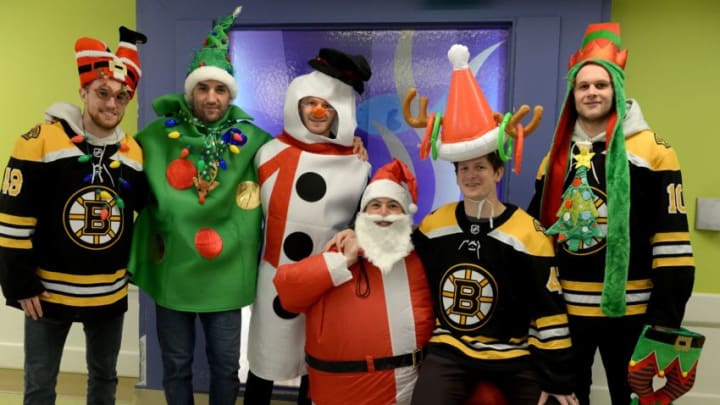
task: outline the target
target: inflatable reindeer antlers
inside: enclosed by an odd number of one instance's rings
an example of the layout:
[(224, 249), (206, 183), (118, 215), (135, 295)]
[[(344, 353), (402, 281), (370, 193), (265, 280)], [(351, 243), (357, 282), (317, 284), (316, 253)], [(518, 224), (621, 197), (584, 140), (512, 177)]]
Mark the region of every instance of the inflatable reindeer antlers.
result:
[(405, 95), (403, 102), (403, 115), (409, 126), (416, 128), (425, 128), (427, 125), (427, 112), (428, 98), (425, 96), (421, 96), (419, 100), (419, 112), (417, 117), (412, 117), (411, 107), (412, 101), (417, 94), (417, 90), (414, 88), (410, 88)]
[[(403, 116), (408, 125), (415, 128), (425, 128), (428, 123), (428, 112), (427, 114), (428, 98), (425, 96), (420, 96), (419, 101), (419, 110), (417, 116), (413, 116), (411, 109), (412, 102), (417, 94), (416, 88), (410, 88), (406, 93), (403, 102)], [(518, 133), (517, 129), (520, 122), (530, 111), (530, 107), (524, 103), (518, 110), (513, 113), (506, 127), (506, 133), (517, 140)], [(525, 138), (534, 132), (540, 123), (543, 113), (543, 106), (536, 105), (533, 109), (533, 114), (529, 123), (523, 127)], [(497, 112), (493, 112), (493, 116), (498, 125), (503, 121), (503, 114)]]

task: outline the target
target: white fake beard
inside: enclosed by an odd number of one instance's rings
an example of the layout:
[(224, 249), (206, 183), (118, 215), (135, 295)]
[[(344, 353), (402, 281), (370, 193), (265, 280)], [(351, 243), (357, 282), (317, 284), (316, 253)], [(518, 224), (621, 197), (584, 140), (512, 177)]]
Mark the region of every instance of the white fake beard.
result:
[[(402, 214), (385, 216), (360, 212), (357, 216), (355, 224), (355, 231), (359, 245), (364, 251), (364, 257), (381, 270), (384, 275), (392, 270), (394, 264), (403, 259), (413, 250), (411, 235), (412, 229), (410, 215)], [(382, 227), (374, 223), (381, 221), (393, 222), (390, 226)]]

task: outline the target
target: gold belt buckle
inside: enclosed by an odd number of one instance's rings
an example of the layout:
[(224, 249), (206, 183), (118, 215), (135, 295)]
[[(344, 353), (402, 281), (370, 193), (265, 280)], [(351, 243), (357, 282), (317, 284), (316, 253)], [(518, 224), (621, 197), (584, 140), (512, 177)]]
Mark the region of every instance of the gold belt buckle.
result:
[(690, 350), (691, 348), (692, 341), (692, 337), (688, 336), (677, 336), (677, 337), (675, 341), (674, 348), (679, 351), (686, 352)]
[(419, 355), (423, 354), (422, 353), (422, 349), (420, 348), (416, 348), (412, 353), (412, 367), (415, 368), (420, 364), (421, 358), (419, 361), (418, 359)]

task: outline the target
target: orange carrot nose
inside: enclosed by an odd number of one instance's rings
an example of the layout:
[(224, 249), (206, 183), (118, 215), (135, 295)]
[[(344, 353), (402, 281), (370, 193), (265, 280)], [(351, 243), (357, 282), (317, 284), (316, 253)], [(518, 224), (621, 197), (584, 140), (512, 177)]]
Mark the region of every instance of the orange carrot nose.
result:
[(312, 116), (316, 118), (321, 118), (327, 115), (327, 110), (323, 107), (320, 105), (316, 105), (318, 106), (313, 107), (311, 111)]

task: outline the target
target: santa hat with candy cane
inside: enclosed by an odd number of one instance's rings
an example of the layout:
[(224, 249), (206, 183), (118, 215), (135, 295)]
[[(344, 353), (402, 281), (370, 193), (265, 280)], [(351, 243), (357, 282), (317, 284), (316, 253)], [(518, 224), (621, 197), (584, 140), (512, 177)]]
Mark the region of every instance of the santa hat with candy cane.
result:
[(122, 26), (119, 29), (120, 41), (116, 53), (112, 53), (109, 48), (104, 42), (97, 39), (86, 37), (79, 38), (75, 44), (75, 52), (81, 88), (97, 79), (104, 78), (112, 79), (123, 83), (132, 98), (142, 74), (141, 66), (138, 51), (136, 45), (146, 43), (147, 39), (145, 35)]

